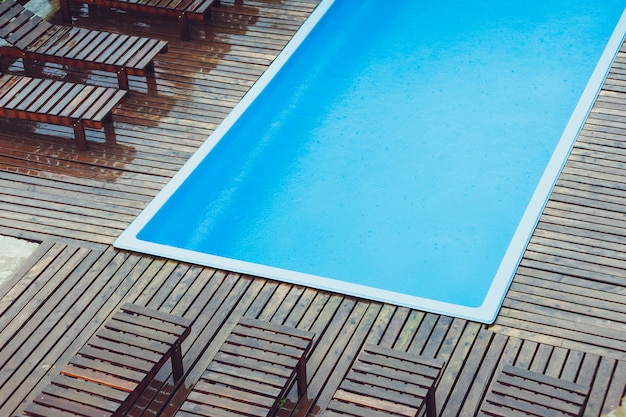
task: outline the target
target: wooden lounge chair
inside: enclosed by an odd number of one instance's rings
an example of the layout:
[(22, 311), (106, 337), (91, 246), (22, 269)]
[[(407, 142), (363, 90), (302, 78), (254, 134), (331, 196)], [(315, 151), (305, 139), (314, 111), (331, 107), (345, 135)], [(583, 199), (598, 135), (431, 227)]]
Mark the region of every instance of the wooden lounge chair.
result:
[(190, 333), (191, 323), (188, 319), (133, 304), (125, 304), (87, 343), (61, 372), (25, 409), (25, 415), (37, 417), (62, 416), (73, 417), (80, 416), (120, 416), (129, 409), (133, 402), (147, 386), (159, 370), (168, 360), (172, 360), (173, 376), (178, 380), (183, 376), (181, 343)]
[(160, 40), (60, 25), (54, 25), (42, 19), (13, 0), (4, 0), (0, 5), (0, 38), (6, 42), (0, 46), (0, 55), (34, 61), (56, 63), (73, 67), (106, 71), (116, 73), (118, 78), (119, 88), (128, 90), (128, 75), (144, 76), (154, 72), (153, 62), (156, 55), (167, 51), (167, 42)]
[(524, 417), (533, 416), (537, 417), (552, 416), (573, 417), (582, 416), (585, 408), (590, 391), (589, 387), (555, 378), (509, 365), (505, 365), (484, 400), (478, 417)]
[(73, 127), (77, 148), (81, 150), (87, 149), (85, 128), (99, 129), (103, 127), (103, 123), (110, 119), (112, 109), (124, 99), (127, 94), (124, 90), (55, 81), (10, 75), (0, 76), (0, 117), (28, 120)]
[(311, 346), (314, 334), (302, 330), (253, 319), (244, 318), (238, 323), (216, 355), (177, 413), (177, 417), (252, 416), (272, 416), (277, 412), (291, 382), (296, 378), (300, 397), (305, 394), (307, 385), (306, 370), (306, 356)]
[(425, 408), (427, 417), (436, 417), (435, 394), (435, 384), (444, 365), (444, 361), (369, 344), (363, 349), (333, 396), (323, 416), (328, 417), (401, 417), (418, 416)]
[[(73, 0), (76, 2), (88, 4), (90, 6), (101, 6), (142, 13), (175, 18), (178, 20), (180, 36), (182, 40), (190, 40), (189, 21), (205, 21), (210, 15), (210, 7), (213, 5), (219, 5), (219, 0)], [(65, 22), (71, 23), (72, 19), (71, 17), (70, 0), (60, 0), (62, 15)]]

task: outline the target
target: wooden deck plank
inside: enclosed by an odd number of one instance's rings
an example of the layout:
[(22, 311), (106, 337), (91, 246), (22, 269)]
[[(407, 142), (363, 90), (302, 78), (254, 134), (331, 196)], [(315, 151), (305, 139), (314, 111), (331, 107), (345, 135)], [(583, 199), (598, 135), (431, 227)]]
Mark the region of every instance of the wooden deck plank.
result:
[[(87, 131), (91, 149), (83, 154), (74, 150), (71, 128), (0, 120), (0, 233), (44, 241), (39, 250), (0, 290), (0, 354), (0, 414), (12, 414), (35, 387), (41, 387), (85, 342), (122, 302), (129, 301), (192, 319), (194, 331), (183, 345), (185, 381), (176, 385), (166, 365), (131, 409), (131, 416), (155, 415), (172, 416), (236, 322), (246, 316), (316, 332), (315, 344), (307, 365), (309, 387), (306, 398), (298, 402), (293, 387), (280, 414), (293, 417), (320, 414), (364, 342), (445, 359), (446, 367), (436, 389), (437, 408), (442, 416), (474, 415), (496, 371), (506, 362), (590, 386), (595, 400), (588, 405), (586, 417), (597, 417), (613, 408), (626, 393), (626, 338), (623, 334), (626, 287), (624, 244), (626, 240), (626, 175), (626, 47), (621, 51), (548, 202), (495, 325), (487, 327), (467, 321), (178, 262), (114, 250), (109, 244), (180, 168), (250, 88), (316, 6), (319, 0), (289, 0), (274, 2), (224, 0), (212, 13), (211, 22), (191, 25), (193, 41), (181, 42), (168, 19), (105, 11), (89, 16), (75, 6), (75, 26), (158, 38), (169, 41), (169, 53), (156, 57), (154, 78), (128, 77), (133, 94), (113, 115), (114, 132)], [(118, 85), (115, 75), (100, 71), (68, 70), (57, 64), (29, 65), (27, 69), (40, 76), (109, 87)], [(23, 74), (23, 62), (4, 58), (9, 73)], [(71, 307), (61, 292), (78, 301)], [(28, 331), (48, 335), (38, 341)]]
[[(560, 354), (555, 356), (553, 347), (493, 332), (473, 323), (445, 318), (430, 321), (426, 315), (416, 322), (409, 320), (406, 309), (326, 295), (322, 293), (306, 297), (306, 305), (292, 302), (294, 297), (302, 301), (303, 289), (284, 284), (270, 285), (263, 280), (248, 280), (233, 274), (227, 275), (209, 268), (198, 268), (180, 263), (152, 260), (147, 257), (119, 258), (121, 262), (111, 263), (116, 251), (107, 251), (108, 261), (99, 253), (83, 251), (85, 256), (97, 256), (98, 264), (91, 274), (102, 276), (106, 284), (99, 290), (92, 287), (94, 297), (101, 299), (95, 306), (90, 299), (81, 301), (99, 312), (95, 316), (93, 311), (87, 315), (101, 323), (121, 302), (124, 294), (133, 301), (154, 301), (163, 311), (179, 313), (194, 321), (194, 330), (201, 323), (204, 328), (192, 333), (190, 342), (183, 345), (185, 369), (189, 369), (186, 381), (193, 381), (195, 374), (203, 370), (236, 320), (249, 312), (260, 314), (265, 310), (256, 308), (255, 300), (262, 300), (257, 306), (264, 306), (269, 301), (287, 306), (272, 313), (274, 318), (284, 322), (298, 304), (301, 328), (315, 329), (320, 335), (308, 363), (310, 383), (307, 399), (291, 404), (288, 396), (287, 408), (295, 415), (313, 414), (322, 409), (362, 345), (369, 341), (377, 343), (385, 339), (396, 342), (408, 334), (412, 336), (413, 343), (395, 343), (399, 346), (427, 349), (428, 344), (446, 362), (446, 369), (437, 388), (437, 405), (444, 415), (461, 415), (472, 413), (480, 406), (480, 400), (496, 369), (502, 363), (517, 363), (541, 371), (550, 367), (564, 378), (574, 378), (582, 373), (581, 366), (588, 366), (589, 380), (601, 394), (618, 398), (625, 382), (617, 383), (608, 377), (619, 367), (624, 372), (624, 365), (614, 359), (606, 359), (610, 365), (605, 371), (595, 371), (604, 365), (597, 361), (570, 361), (567, 349), (559, 348)], [(157, 404), (176, 404), (176, 398), (185, 398), (185, 389), (172, 387), (168, 369), (135, 406), (135, 416)], [(66, 335), (61, 357), (80, 347), (81, 340), (86, 340), (86, 334), (74, 339)], [(181, 286), (202, 288), (202, 293), (169, 291)], [(158, 411), (171, 416), (176, 408), (172, 405)], [(609, 404), (608, 399), (593, 406), (599, 411)], [(46, 271), (51, 261), (41, 259)], [(45, 372), (37, 377), (41, 381), (46, 379)], [(146, 398), (161, 396), (150, 403)], [(584, 358), (576, 353), (571, 358)], [(172, 400), (163, 402), (164, 395)], [(53, 304), (61, 301), (50, 299)], [(404, 326), (392, 326), (397, 322)]]

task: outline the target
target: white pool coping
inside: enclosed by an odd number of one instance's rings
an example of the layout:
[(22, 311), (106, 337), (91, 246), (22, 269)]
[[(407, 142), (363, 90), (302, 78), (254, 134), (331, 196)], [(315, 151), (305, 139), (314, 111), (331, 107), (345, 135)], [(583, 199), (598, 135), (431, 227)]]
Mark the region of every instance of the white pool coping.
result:
[(438, 314), (449, 315), (477, 322), (492, 323), (496, 318), (504, 298), (530, 239), (561, 171), (582, 128), (626, 35), (626, 10), (622, 15), (565, 129), (545, 170), (499, 267), (482, 305), (478, 307), (468, 307), (389, 291), (317, 276), (232, 259), (140, 240), (136, 236), (211, 151), (284, 65), (333, 4), (335, 0), (323, 0), (321, 2), (270, 66), (214, 132), (147, 207), (115, 241), (114, 246), (121, 249), (129, 250), (254, 276), (258, 276), (285, 282), (416, 309)]
[(39, 245), (39, 243), (34, 242), (9, 236), (0, 235), (0, 286), (16, 271), (17, 271), (30, 255), (36, 250)]

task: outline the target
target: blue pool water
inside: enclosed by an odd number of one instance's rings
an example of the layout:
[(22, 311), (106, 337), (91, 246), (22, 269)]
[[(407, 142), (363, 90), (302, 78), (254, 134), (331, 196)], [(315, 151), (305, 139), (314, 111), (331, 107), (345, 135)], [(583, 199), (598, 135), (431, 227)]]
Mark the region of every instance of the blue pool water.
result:
[(479, 1), (383, 0), (324, 0), (311, 19), (245, 99), (169, 185), (116, 242), (115, 246), (390, 302), (426, 310), (488, 322), (493, 320), (538, 216), (625, 32), (619, 21), (626, 6), (625, 0)]

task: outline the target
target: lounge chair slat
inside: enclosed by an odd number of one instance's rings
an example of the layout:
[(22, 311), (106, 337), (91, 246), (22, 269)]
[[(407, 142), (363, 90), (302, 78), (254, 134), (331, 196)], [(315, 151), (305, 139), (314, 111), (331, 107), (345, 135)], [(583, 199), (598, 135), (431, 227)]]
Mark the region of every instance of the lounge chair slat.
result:
[(141, 52), (130, 58), (130, 62), (134, 65), (138, 67), (143, 68), (147, 71), (151, 71), (153, 62), (152, 56), (162, 52), (166, 52), (168, 48), (167, 42), (151, 39), (142, 47)]
[(346, 377), (342, 383), (341, 387), (347, 390), (359, 385), (363, 386), (368, 385), (372, 387), (380, 388), (386, 390), (390, 390), (402, 393), (406, 393), (415, 396), (425, 396), (429, 387), (428, 385), (424, 386), (426, 382), (432, 380), (416, 376), (415, 379), (416, 383), (406, 383), (395, 379), (383, 378), (369, 374), (358, 372), (352, 372), (349, 377)]
[(178, 335), (180, 333), (182, 328), (188, 328), (189, 325), (183, 325), (176, 323), (172, 323), (155, 318), (147, 319), (144, 317), (138, 316), (134, 314), (130, 314), (125, 312), (118, 312), (112, 317), (118, 322), (123, 322), (148, 330), (153, 330), (159, 333), (147, 335), (152, 338), (156, 338), (161, 332)]
[(11, 36), (12, 33), (28, 21), (32, 15), (32, 13), (25, 9), (25, 12), (22, 14), (18, 14), (9, 18), (10, 20), (7, 21), (0, 32), (0, 37), (4, 37), (3, 38)]
[(232, 375), (219, 372), (215, 372), (211, 370), (207, 370), (202, 376), (201, 380), (204, 385), (203, 385), (198, 382), (196, 391), (202, 391), (210, 393), (216, 388), (207, 388), (212, 387), (216, 384), (220, 386), (225, 386), (238, 387), (239, 389), (251, 392), (261, 393), (265, 392), (274, 397), (280, 395), (281, 387), (264, 378), (259, 372), (258, 377), (253, 373), (247, 375), (246, 379), (240, 375)]
[(30, 112), (39, 113), (44, 113), (56, 103), (63, 96), (64, 92), (63, 88), (65, 84), (61, 82), (53, 80), (41, 80), (41, 82), (45, 87), (32, 103), (29, 109)]
[[(154, 59), (156, 55), (167, 51), (167, 42), (153, 39), (121, 35), (116, 33), (55, 25), (43, 20), (13, 0), (3, 0), (0, 12), (0, 36), (10, 45), (1, 47), (3, 51), (9, 51), (13, 56), (35, 61), (60, 63), (78, 68), (95, 69), (117, 73), (121, 71), (127, 74), (143, 76), (153, 72)], [(128, 89), (126, 77), (118, 77), (121, 89)], [(154, 47), (155, 43), (162, 48)]]
[(119, 352), (115, 352), (99, 349), (93, 346), (84, 346), (80, 351), (81, 356), (88, 358), (95, 359), (99, 358), (107, 362), (117, 364), (127, 369), (133, 370), (146, 373), (154, 366), (154, 362), (147, 359), (133, 357)]
[(251, 358), (229, 353), (224, 350), (220, 350), (220, 352), (215, 356), (214, 361), (220, 365), (221, 372), (228, 372), (223, 370), (229, 367), (235, 370), (234, 374), (236, 374), (238, 369), (244, 369), (253, 366), (254, 370), (262, 372), (269, 375), (274, 375), (283, 378), (289, 378), (291, 373), (291, 369), (294, 365), (293, 359), (288, 358), (278, 366), (273, 362), (262, 361), (258, 358)]
[(125, 334), (130, 333), (134, 335), (139, 336), (146, 340), (146, 343), (161, 345), (169, 345), (173, 344), (178, 335), (152, 328), (142, 327), (142, 326), (111, 319), (107, 325), (107, 329), (114, 331), (121, 332)]
[(227, 362), (221, 362), (217, 358), (210, 369), (216, 375), (229, 376), (236, 379), (254, 381), (262, 383), (267, 387), (280, 389), (291, 376), (293, 368), (286, 368), (283, 366), (277, 366), (276, 369), (271, 369), (273, 364), (261, 361), (256, 361), (248, 359), (234, 360)]
[(442, 360), (374, 345), (368, 343), (363, 348), (335, 393), (323, 416), (327, 417), (340, 415), (353, 416), (399, 416), (413, 417), (425, 410), (428, 417), (435, 417), (435, 385), (445, 364)]
[(84, 96), (80, 102), (68, 109), (68, 113), (67, 116), (73, 119), (84, 119), (85, 121), (89, 120), (93, 123), (100, 125), (101, 119), (97, 119), (93, 116), (101, 109), (103, 99), (107, 99), (111, 97), (112, 93), (111, 91), (103, 87), (97, 87), (92, 90), (88, 96)]
[(106, 51), (114, 43), (118, 36), (110, 36), (109, 34), (102, 32), (98, 32), (94, 40), (93, 44), (87, 47), (81, 49), (77, 49), (75, 53), (75, 59), (80, 60), (92, 60), (98, 62), (106, 62), (105, 58), (99, 54), (102, 50)]
[(74, 59), (73, 53), (84, 41), (88, 42), (90, 38), (89, 37), (94, 35), (95, 33), (91, 31), (82, 30), (79, 28), (72, 27), (49, 51), (50, 55), (54, 55), (56, 58), (60, 58), (69, 61)]
[(506, 364), (503, 368), (503, 375), (508, 375), (524, 379), (525, 380), (553, 386), (557, 387), (560, 389), (581, 394), (582, 396), (587, 395), (589, 391), (589, 387), (578, 384), (570, 381), (562, 380), (556, 380), (552, 377)]
[(123, 401), (111, 399), (101, 395), (94, 395), (91, 393), (80, 390), (72, 389), (54, 384), (49, 384), (44, 388), (43, 393), (68, 400), (73, 403), (82, 404), (86, 404), (99, 410), (106, 410), (112, 413), (119, 407), (121, 402)]
[(48, 111), (52, 115), (62, 117), (68, 117), (68, 112), (70, 112), (73, 107), (79, 105), (89, 94), (96, 87), (77, 84), (72, 84), (58, 103)]
[(99, 336), (107, 340), (118, 341), (133, 347), (143, 349), (161, 355), (165, 355), (170, 347), (167, 344), (159, 343), (143, 338), (137, 338), (132, 335), (122, 333), (105, 328), (99, 332)]
[[(227, 395), (235, 399), (239, 396), (248, 395), (252, 398), (257, 398), (256, 403), (259, 404), (265, 403), (270, 408), (274, 402), (274, 397), (280, 394), (280, 387), (273, 389), (258, 389), (263, 385), (257, 383), (234, 378), (225, 377), (224, 382), (217, 385), (214, 381), (203, 376), (197, 384), (194, 390), (196, 393), (211, 394), (216, 394), (221, 395), (222, 391), (230, 393)], [(242, 385), (238, 385), (240, 381)]]
[(41, 23), (15, 41), (15, 47), (19, 49), (23, 49), (37, 40), (45, 38), (47, 36), (47, 32), (51, 30), (52, 26), (53, 25)]
[[(198, 415), (211, 417), (240, 415), (271, 416), (277, 412), (281, 399), (286, 393), (291, 381), (297, 380), (298, 393), (301, 397), (306, 391), (306, 356), (311, 346), (314, 335), (306, 331), (259, 320), (242, 318), (228, 336), (192, 391), (184, 402), (177, 416), (185, 417), (192, 412)], [(295, 347), (292, 340), (298, 340)]]
[(99, 337), (92, 337), (87, 343), (86, 347), (91, 347), (108, 351), (115, 354), (125, 355), (132, 359), (138, 359), (146, 361), (153, 361), (154, 359), (152, 351), (140, 348), (135, 346), (132, 350), (129, 350), (127, 344), (114, 341)]
[(8, 106), (12, 107), (16, 110), (30, 111), (33, 102), (38, 98), (40, 94), (44, 92), (46, 87), (46, 83), (40, 82), (30, 82), (15, 96), (13, 101), (7, 104)]
[(8, 76), (2, 76), (3, 83), (2, 88), (0, 91), (0, 105), (6, 105), (14, 96), (21, 88), (29, 82), (28, 78)]
[[(139, 365), (134, 342), (128, 344), (120, 337), (114, 344), (117, 350), (113, 353), (93, 347), (92, 340), (101, 338), (103, 332), (109, 332), (106, 322), (87, 343), (70, 361), (62, 370), (25, 408), (26, 412), (48, 417), (85, 415), (86, 416), (120, 416), (126, 413), (167, 360), (181, 361), (178, 348), (190, 330), (186, 327), (178, 327), (178, 336), (173, 344), (163, 354), (159, 352), (141, 352), (152, 356)], [(173, 363), (174, 378), (179, 381), (182, 377), (182, 362), (177, 364)], [(124, 339), (133, 338), (144, 339), (144, 335), (132, 334)], [(160, 312), (155, 315), (163, 317), (165, 313)], [(179, 320), (173, 317), (169, 322), (176, 322)], [(152, 320), (151, 314), (144, 319)], [(126, 343), (125, 349), (120, 347)], [(126, 353), (131, 358), (125, 358)], [(64, 410), (71, 414), (65, 414)]]
[(17, 27), (13, 28), (11, 32), (4, 37), (10, 43), (15, 43), (22, 39), (25, 35), (26, 36), (40, 25), (42, 26), (42, 28), (47, 30), (46, 26), (39, 22), (36, 23), (31, 20), (27, 20)]
[(68, 23), (71, 19), (70, 12), (71, 14), (70, 2), (74, 1), (93, 5), (149, 14), (174, 17), (178, 19), (182, 39), (189, 39), (189, 29), (187, 25), (188, 20), (199, 21), (204, 21), (210, 14), (210, 7), (214, 4), (219, 4), (219, 0), (61, 0), (62, 5), (63, 17)]
[[(131, 382), (134, 384), (139, 384), (143, 378), (144, 372), (122, 366), (117, 361), (113, 362), (109, 362), (104, 360), (95, 359), (89, 356), (83, 355), (81, 350), (70, 362), (70, 365), (77, 367), (75, 368), (85, 369), (94, 374), (100, 373), (104, 375), (111, 375)], [(67, 373), (63, 370), (63, 374), (67, 375)], [(150, 371), (151, 367), (149, 367), (148, 372)]]
[(15, 45), (18, 50), (23, 53), (27, 52), (33, 54), (52, 56), (54, 55), (47, 52), (52, 48), (56, 48), (56, 43), (63, 39), (72, 28), (70, 27), (56, 26), (52, 26), (44, 35), (37, 39), (34, 39), (32, 43), (21, 46)]
[(126, 37), (123, 43), (120, 43), (120, 46), (114, 51), (114, 55), (111, 58), (121, 62), (131, 62), (136, 54), (141, 54), (141, 50), (143, 46), (143, 42), (137, 38), (131, 37)]
[[(83, 85), (51, 80), (46, 80), (8, 75), (0, 77), (0, 116), (75, 127), (76, 124), (92, 128), (100, 128), (104, 119), (109, 117), (114, 107), (118, 105), (127, 95), (126, 91), (109, 88)], [(77, 144), (82, 150), (85, 146), (81, 137), (76, 137)]]
[[(355, 365), (355, 369), (361, 370), (365, 372), (375, 373), (379, 372), (383, 375), (401, 380), (410, 380), (413, 374), (421, 375), (425, 377), (436, 378), (439, 373), (439, 367), (429, 366), (420, 363), (401, 361), (403, 360), (394, 360), (390, 358), (376, 358), (376, 356), (363, 352), (361, 361)], [(406, 372), (410, 369), (412, 372)]]
[(159, 310), (150, 309), (136, 304), (126, 303), (119, 309), (125, 312), (143, 316), (143, 317), (148, 318), (154, 319), (170, 323), (186, 328), (188, 333), (188, 329), (191, 325), (191, 321), (187, 318), (181, 316), (165, 313)]
[[(53, 58), (63, 57), (63, 50), (67, 48), (66, 45), (75, 43), (78, 41), (77, 36), (79, 36), (79, 31), (74, 30), (74, 28), (70, 27), (64, 27), (56, 33), (55, 40), (54, 42), (51, 42), (47, 45), (45, 50), (39, 50), (38, 54), (44, 55)], [(30, 46), (24, 49), (24, 53), (28, 54), (32, 53)]]
[(92, 128), (101, 128), (104, 120), (110, 117), (113, 110), (119, 102), (123, 101), (127, 94), (124, 90), (118, 90), (116, 91), (105, 91), (98, 99), (93, 101), (92, 105), (87, 108), (82, 117), (86, 126)]
[(52, 109), (61, 117), (65, 117), (79, 119), (81, 115), (76, 115), (79, 117), (71, 117), (76, 111), (76, 109), (81, 107), (84, 103), (88, 103), (91, 95), (97, 91), (97, 87), (93, 86), (84, 86), (78, 85), (68, 94), (66, 102), (59, 103), (58, 109)]
[(391, 389), (382, 384), (370, 384), (372, 379), (365, 379), (362, 383), (355, 379), (349, 381), (345, 381), (341, 384), (340, 389), (346, 392), (358, 393), (359, 395), (363, 395), (403, 405), (404, 406), (411, 406), (417, 396), (425, 397), (427, 393), (428, 389), (398, 389), (392, 385)]
[[(353, 401), (343, 401), (335, 399), (331, 400), (327, 409), (323, 415), (321, 416), (326, 417), (339, 415), (343, 417), (361, 416), (374, 417), (389, 417), (393, 416), (406, 417), (410, 417), (405, 414), (398, 414), (397, 412), (393, 414), (384, 410), (369, 407), (362, 401), (356, 401), (353, 397)], [(381, 404), (387, 405), (384, 401)], [(414, 417), (415, 413), (409, 416)], [(414, 409), (410, 411), (414, 413)]]
[(63, 55), (66, 59), (70, 60), (77, 59), (81, 51), (86, 50), (84, 49), (92, 50), (99, 47), (98, 38), (99, 33), (89, 30), (77, 30), (73, 27), (73, 31), (75, 34), (74, 41), (64, 45), (65, 47), (59, 50), (58, 53)]
[(121, 63), (114, 59), (110, 59), (110, 57), (122, 41), (123, 37), (118, 34), (112, 34), (114, 35), (109, 35), (103, 40), (94, 48), (89, 51), (85, 51), (85, 60), (90, 61), (101, 63), (108, 63), (114, 66), (120, 66)]
[(66, 399), (53, 396), (43, 393), (41, 393), (36, 400), (25, 408), (25, 410), (28, 414), (33, 416), (52, 417), (62, 416), (67, 417), (76, 416), (78, 412), (87, 415), (91, 415), (112, 416), (113, 414), (104, 410), (85, 404), (78, 404)]
[(60, 374), (53, 378), (51, 384), (65, 389), (66, 388), (83, 392), (87, 395), (106, 398), (119, 403), (123, 402), (127, 395), (126, 393), (107, 386), (90, 384), (80, 379), (70, 377)]
[(479, 416), (498, 416), (502, 417), (536, 415), (544, 416), (553, 415), (578, 417), (583, 415), (590, 391), (589, 387), (545, 375), (510, 365), (504, 365), (502, 369), (498, 374), (482, 404)]
[[(231, 399), (220, 397), (212, 393), (202, 396), (192, 392), (181, 408), (181, 412), (193, 412), (194, 416), (227, 417), (233, 416), (237, 417), (246, 416), (265, 416), (267, 413), (267, 409), (253, 405), (240, 401), (235, 401)], [(176, 415), (182, 415), (180, 413)]]

